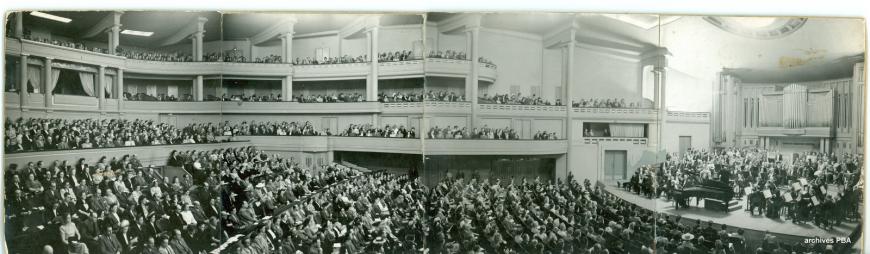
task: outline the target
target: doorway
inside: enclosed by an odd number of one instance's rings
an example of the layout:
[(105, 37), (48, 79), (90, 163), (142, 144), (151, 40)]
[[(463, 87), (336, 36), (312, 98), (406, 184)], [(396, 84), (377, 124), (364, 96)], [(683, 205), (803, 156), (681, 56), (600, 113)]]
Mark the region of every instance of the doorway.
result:
[(623, 180), (627, 179), (627, 151), (623, 150), (605, 150), (604, 166), (605, 176), (605, 180)]

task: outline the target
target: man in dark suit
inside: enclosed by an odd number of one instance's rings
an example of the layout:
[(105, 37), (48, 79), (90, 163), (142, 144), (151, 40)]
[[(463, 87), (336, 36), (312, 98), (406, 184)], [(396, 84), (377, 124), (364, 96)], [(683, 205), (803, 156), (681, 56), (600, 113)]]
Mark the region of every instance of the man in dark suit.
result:
[(98, 242), (98, 246), (97, 253), (104, 254), (120, 254), (122, 251), (122, 247), (116, 236), (113, 232), (114, 232), (113, 228), (110, 224), (105, 227), (104, 233), (99, 237)]
[(177, 254), (193, 254), (193, 253), (192, 249), (191, 249), (183, 238), (181, 231), (176, 229), (174, 232), (172, 239), (170, 241), (170, 245), (175, 252)]
[(96, 250), (97, 243), (100, 235), (99, 228), (97, 224), (98, 217), (98, 213), (94, 211), (91, 211), (88, 217), (87, 217), (78, 223), (77, 226), (81, 235), (82, 240), (88, 247), (88, 249)]

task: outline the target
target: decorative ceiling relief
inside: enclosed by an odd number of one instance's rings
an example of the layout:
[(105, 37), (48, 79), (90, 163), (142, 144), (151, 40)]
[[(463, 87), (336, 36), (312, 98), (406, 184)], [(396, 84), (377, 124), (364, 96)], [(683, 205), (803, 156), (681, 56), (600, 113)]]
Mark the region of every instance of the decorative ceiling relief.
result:
[(704, 17), (705, 20), (721, 29), (740, 36), (757, 39), (774, 39), (786, 36), (801, 28), (806, 23), (807, 18), (766, 17), (709, 17)]

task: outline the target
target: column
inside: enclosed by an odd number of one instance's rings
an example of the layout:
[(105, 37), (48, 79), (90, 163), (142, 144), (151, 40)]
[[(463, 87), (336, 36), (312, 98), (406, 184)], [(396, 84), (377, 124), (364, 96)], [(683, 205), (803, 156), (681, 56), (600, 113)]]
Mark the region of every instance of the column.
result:
[(470, 99), (472, 108), (471, 123), (472, 123), (470, 129), (475, 128), (479, 125), (478, 112), (478, 101), (479, 69), (480, 65), (478, 61), (479, 57), (479, 27), (473, 27), (465, 31), (468, 39), (467, 40), (467, 48), (470, 52), (466, 55), (470, 57), (469, 62), (471, 66), (470, 78), (467, 79), (469, 83), (466, 95), (466, 99)]
[(45, 59), (43, 83), (45, 84), (42, 92), (44, 96), (44, 105), (46, 109), (49, 109), (53, 103), (53, 98), (52, 94), (54, 82), (52, 82), (52, 66), (53, 58), (47, 58)]
[(282, 59), (284, 63), (291, 63), (292, 61), (292, 52), (293, 34), (289, 32), (288, 32), (278, 36), (281, 38), (282, 42)]
[(292, 95), (293, 93), (293, 79), (292, 75), (286, 75), (282, 80), (282, 91), (281, 96), (283, 101), (292, 101), (293, 99)]
[(201, 75), (197, 75), (194, 81), (193, 93), (194, 91), (194, 101), (203, 101), (203, 76)]
[(367, 84), (367, 101), (377, 101), (378, 89), (378, 69), (379, 65), (378, 60), (378, 47), (379, 27), (374, 25), (367, 34), (367, 38), (370, 43), (369, 46), (369, 53), (371, 60), (370, 64), (371, 68), (370, 78)]
[(116, 23), (108, 30), (109, 40), (109, 54), (116, 54), (117, 47), (119, 46), (120, 26), (121, 25)]
[(665, 67), (656, 65), (654, 68), (654, 78), (656, 90), (656, 99), (655, 103), (658, 110), (658, 114), (657, 123), (658, 127), (657, 132), (657, 140), (649, 143), (655, 143), (659, 145), (658, 149), (664, 149), (663, 144), (665, 143), (663, 139), (665, 138), (664, 134), (664, 130), (666, 129), (667, 114), (666, 99), (666, 88)]
[(19, 12), (15, 13), (15, 37), (20, 39), (23, 38), (23, 30), (24, 32), (23, 25), (23, 18), (24, 12)]
[(199, 51), (197, 47), (198, 46), (195, 36), (192, 35), (190, 38), (191, 42), (191, 49), (192, 55), (195, 61), (197, 58), (198, 51)]
[(124, 94), (124, 82), (123, 69), (119, 68), (118, 67), (117, 72), (115, 79), (115, 94), (117, 94), (116, 98), (117, 98), (118, 111), (121, 112), (123, 108), (123, 104), (125, 99)]
[(105, 100), (105, 85), (106, 87), (105, 80), (105, 66), (101, 65), (98, 68), (98, 72), (95, 78), (95, 82), (97, 86), (96, 89), (97, 96), (98, 100), (98, 108), (100, 111), (104, 110)]
[(574, 168), (578, 166), (575, 165), (578, 160), (574, 160), (573, 151), (574, 134), (573, 113), (573, 86), (575, 78), (574, 71), (575, 66), (574, 59), (576, 44), (575, 40), (576, 34), (576, 29), (571, 29), (570, 40), (567, 46), (566, 55), (567, 55), (565, 71), (566, 69), (566, 76), (565, 89), (563, 89), (565, 92), (563, 103), (566, 103), (566, 127), (563, 134), (566, 139), (568, 144), (567, 148), (566, 165), (567, 169), (566, 170), (565, 177)]
[(18, 90), (20, 98), (20, 105), (23, 112), (28, 103), (28, 93), (27, 89), (28, 75), (28, 67), (27, 69), (29, 58), (29, 54), (22, 54), (20, 60), (20, 69), (19, 88)]
[(195, 50), (193, 55), (195, 61), (202, 61), (203, 55), (203, 33), (205, 33), (201, 31), (194, 33), (194, 40)]

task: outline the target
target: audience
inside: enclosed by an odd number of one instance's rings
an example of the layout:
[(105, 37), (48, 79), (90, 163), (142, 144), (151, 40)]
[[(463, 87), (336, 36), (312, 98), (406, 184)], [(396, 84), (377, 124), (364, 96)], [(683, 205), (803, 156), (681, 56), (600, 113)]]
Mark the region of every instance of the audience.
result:
[(394, 92), (387, 94), (382, 92), (378, 94), (378, 101), (383, 103), (398, 102), (419, 102), (423, 101), (423, 94), (419, 94), (415, 92)]
[(128, 101), (194, 101), (192, 94), (185, 94), (179, 97), (177, 97), (174, 95), (158, 94), (157, 96), (149, 95), (151, 94), (141, 93), (131, 94), (127, 92), (123, 92), (124, 99)]
[(5, 153), (58, 150), (121, 147), (194, 143), (209, 143), (218, 142), (216, 138), (218, 127), (209, 123), (191, 124), (182, 128), (177, 128), (171, 125), (163, 123), (157, 123), (152, 120), (100, 119), (69, 120), (65, 119), (21, 118), (14, 121), (7, 118), (5, 122)]
[[(474, 128), (469, 132), (468, 128), (466, 127), (459, 128), (458, 126), (440, 128), (437, 126), (430, 128), (427, 134), (427, 138), (432, 139), (487, 139), (510, 140), (516, 140), (520, 139), (519, 134), (514, 129), (507, 127), (501, 129), (489, 127), (485, 125), (481, 128)], [(555, 132), (538, 131), (532, 138), (536, 140), (554, 140), (558, 138)]]
[(402, 125), (391, 125), (387, 124), (384, 128), (377, 128), (370, 124), (352, 124), (342, 132), (338, 133), (339, 136), (360, 137), (374, 137), (397, 138), (417, 138), (416, 131), (414, 127), (407, 129)]
[(336, 94), (334, 93), (327, 95), (300, 95), (294, 98), (296, 102), (305, 103), (326, 103), (349, 102), (365, 102), (365, 95), (358, 93), (340, 93)]
[(624, 98), (622, 99), (612, 98), (614, 99), (599, 99), (581, 99), (573, 101), (573, 107), (576, 108), (644, 108), (644, 107), (642, 102), (633, 102), (627, 103)]
[(109, 53), (108, 49), (101, 48), (97, 47), (90, 47), (81, 42), (75, 42), (44, 38), (32, 36), (30, 30), (25, 30), (23, 35), (23, 39), (28, 40), (64, 47), (76, 49), (89, 51), (97, 53), (105, 54)]
[(453, 91), (449, 92), (445, 90), (438, 91), (428, 90), (424, 93), (424, 101), (431, 101), (454, 102), (462, 102), (466, 101), (465, 96), (457, 94)]
[(224, 62), (229, 62), (252, 63), (283, 63), (282, 57), (278, 55), (270, 54), (269, 56), (252, 58), (253, 59), (249, 59), (242, 55), (226, 55), (222, 58)]
[(193, 56), (189, 53), (175, 52), (167, 52), (145, 51), (137, 49), (119, 47), (115, 54), (125, 57), (129, 59), (133, 59), (153, 61), (181, 62), (193, 62), (194, 60)]
[(219, 126), (224, 136), (321, 136), (332, 135), (327, 128), (325, 131), (316, 130), (310, 122), (301, 123), (297, 122), (288, 122), (284, 121), (280, 122), (266, 122), (246, 121), (236, 124), (232, 124), (226, 121)]
[[(443, 50), (445, 51), (437, 50), (429, 51), (428, 58), (450, 59), (459, 60), (468, 60), (468, 57), (465, 52), (452, 50)], [(478, 60), (479, 63), (484, 63), (488, 67), (495, 68), (496, 66), (492, 61), (483, 57), (479, 57)]]
[(362, 63), (369, 62), (368, 55), (363, 55), (354, 57), (347, 55), (339, 57), (325, 57), (322, 59), (318, 59), (309, 57), (301, 58), (297, 57), (292, 63), (295, 65), (308, 65), (331, 64), (335, 64), (358, 63)]
[(228, 96), (227, 94), (222, 94), (220, 100), (225, 101), (235, 101), (256, 102), (278, 102), (283, 101), (281, 94), (277, 95), (273, 94), (265, 95), (257, 96), (259, 95), (247, 95), (243, 93), (238, 95), (232, 95)]
[(491, 96), (485, 94), (481, 97), (478, 98), (478, 102), (482, 104), (503, 104), (526, 105), (552, 105), (561, 106), (561, 100), (557, 99), (555, 104), (536, 95), (524, 96), (520, 93), (514, 94), (495, 94)]
[[(66, 161), (54, 161), (49, 164), (29, 162), (23, 169), (12, 163), (6, 173), (5, 222), (10, 251), (17, 253), (31, 253), (33, 249), (51, 249), (63, 253), (153, 253), (146, 251), (156, 249), (155, 241), (175, 253), (198, 253), (215, 248), (222, 238), (219, 221), (218, 185), (209, 185), (208, 182), (217, 182), (217, 174), (214, 170), (205, 175), (211, 180), (194, 181), (190, 175), (172, 177), (163, 175), (163, 171), (152, 166), (144, 167), (134, 154), (118, 158), (101, 157), (96, 164), (89, 165), (84, 158), (74, 164)], [(206, 161), (207, 157), (197, 159)]]
[(378, 62), (396, 62), (400, 61), (419, 60), (419, 59), (415, 57), (412, 51), (408, 50), (404, 50), (402, 51), (380, 53), (378, 57)]

